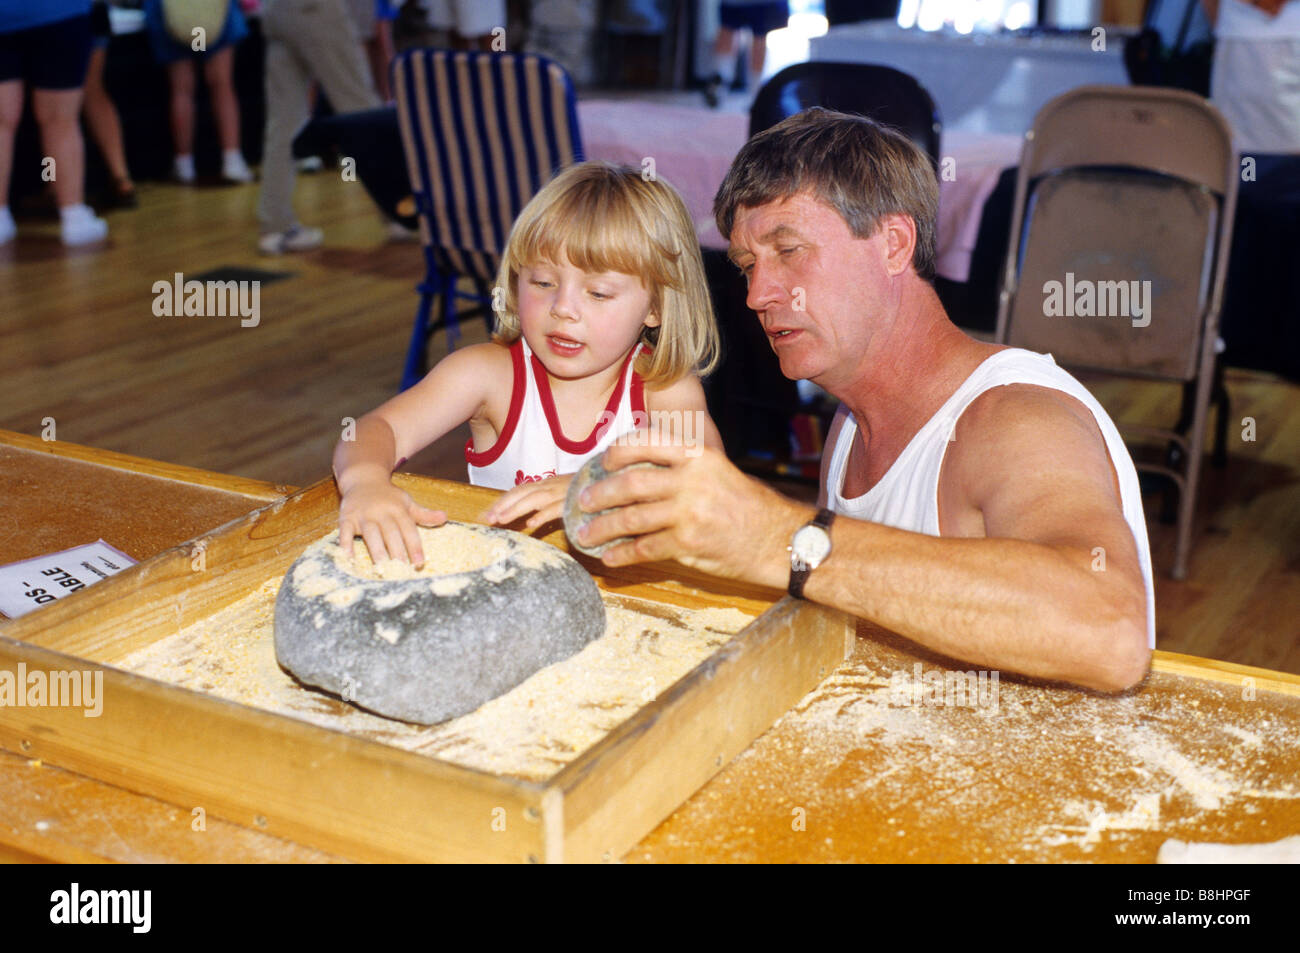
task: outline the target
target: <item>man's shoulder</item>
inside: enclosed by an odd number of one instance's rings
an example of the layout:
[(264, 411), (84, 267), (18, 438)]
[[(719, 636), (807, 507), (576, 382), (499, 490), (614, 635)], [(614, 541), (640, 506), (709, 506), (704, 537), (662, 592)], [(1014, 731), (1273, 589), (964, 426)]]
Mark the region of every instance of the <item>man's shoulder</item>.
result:
[(1065, 390), (1039, 383), (1017, 381), (990, 387), (974, 397), (966, 407), (958, 422), (955, 437), (969, 435), (996, 442), (998, 435), (1027, 428), (1051, 427), (1069, 419), (1086, 422), (1096, 427), (1095, 416), (1082, 400)]
[(1093, 399), (1079, 381), (1055, 363), (1051, 356), (1019, 348), (1004, 347), (990, 355), (971, 375), (964, 386), (973, 385), (979, 391), (960, 409), (955, 436), (964, 431), (995, 441), (999, 434), (1025, 427), (1049, 426), (1063, 416), (1096, 424), (1094, 413), (1088, 405)]
[(945, 461), (945, 477), (964, 487), (972, 503), (1003, 493), (1008, 480), (1022, 485), (1055, 484), (1064, 479), (1095, 479), (1103, 486), (1111, 486), (1116, 474), (1101, 423), (1085, 403), (1065, 391), (1031, 383), (1013, 383), (985, 390), (970, 403), (956, 425)]

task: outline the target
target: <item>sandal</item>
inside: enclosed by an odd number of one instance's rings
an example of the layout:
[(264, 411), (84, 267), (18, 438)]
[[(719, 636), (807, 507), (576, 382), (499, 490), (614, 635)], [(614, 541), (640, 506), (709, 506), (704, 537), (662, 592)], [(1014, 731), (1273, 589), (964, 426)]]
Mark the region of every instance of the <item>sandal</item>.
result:
[(110, 188), (106, 190), (102, 204), (109, 209), (132, 209), (138, 207), (137, 195), (133, 184), (129, 178), (115, 178)]

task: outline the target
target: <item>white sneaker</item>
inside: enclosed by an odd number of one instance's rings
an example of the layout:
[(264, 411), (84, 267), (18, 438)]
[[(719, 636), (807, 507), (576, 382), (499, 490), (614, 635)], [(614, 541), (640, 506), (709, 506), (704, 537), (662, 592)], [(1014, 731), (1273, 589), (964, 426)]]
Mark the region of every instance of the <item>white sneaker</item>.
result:
[(173, 172), (173, 179), (182, 184), (194, 184), (196, 177), (195, 167), (192, 154), (174, 157)]
[(318, 156), (309, 156), (296, 160), (295, 165), (298, 172), (310, 174), (318, 172), (323, 169), (323, 160)]
[(387, 240), (391, 242), (419, 242), (421, 239), (419, 230), (409, 229), (400, 222), (388, 220), (386, 224)]
[(245, 161), (241, 153), (236, 149), (223, 153), (222, 179), (227, 182), (244, 184), (254, 182), (254, 174)]
[(0, 246), (4, 246), (14, 239), (17, 231), (16, 225), (8, 206), (0, 207)]
[(323, 232), (319, 229), (296, 225), (285, 231), (266, 233), (259, 238), (258, 247), (261, 253), (269, 255), (278, 255), (287, 252), (297, 252), (315, 249), (323, 243)]
[(61, 236), (64, 245), (71, 247), (89, 244), (104, 240), (108, 233), (108, 225), (106, 221), (95, 216), (91, 208), (83, 204), (61, 208)]

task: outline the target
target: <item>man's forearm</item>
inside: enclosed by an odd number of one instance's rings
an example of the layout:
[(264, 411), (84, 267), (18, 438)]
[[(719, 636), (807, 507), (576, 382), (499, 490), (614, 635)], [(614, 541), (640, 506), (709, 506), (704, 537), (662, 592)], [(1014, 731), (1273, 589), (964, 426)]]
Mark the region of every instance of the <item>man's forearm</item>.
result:
[[(936, 651), (982, 665), (1107, 690), (1119, 690), (1140, 681), (1148, 665), (1145, 589), (1127, 527), (1099, 519), (1091, 538), (1109, 554), (1109, 567), (1093, 573), (1093, 553), (1073, 540), (1072, 549), (1007, 538), (938, 538), (841, 516), (831, 526), (831, 556), (808, 576), (804, 596), (878, 623)], [(737, 471), (721, 453), (709, 451), (694, 459), (673, 448), (612, 447), (604, 463), (613, 475), (588, 488), (582, 495), (583, 508), (595, 514), (584, 541), (593, 545), (628, 535), (634, 539), (607, 550), (603, 558), (611, 566), (673, 558), (706, 572), (784, 590), (790, 575), (789, 545), (797, 528), (814, 519), (815, 508), (793, 501)], [(1042, 527), (1036, 531), (1073, 539), (1074, 525)], [(620, 469), (641, 461), (665, 464), (657, 469)]]
[(1011, 539), (933, 537), (840, 517), (832, 529), (833, 551), (825, 563), (811, 574), (804, 591), (806, 597), (868, 619), (936, 651), (975, 664), (1109, 691), (1122, 690), (1141, 680), (1149, 661), (1144, 597), (1126, 580), (1091, 570), (1089, 553)]

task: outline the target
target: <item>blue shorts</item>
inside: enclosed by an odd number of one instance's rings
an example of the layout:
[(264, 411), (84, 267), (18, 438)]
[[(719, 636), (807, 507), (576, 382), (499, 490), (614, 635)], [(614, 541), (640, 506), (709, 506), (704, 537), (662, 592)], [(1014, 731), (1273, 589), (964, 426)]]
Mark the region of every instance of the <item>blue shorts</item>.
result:
[(784, 28), (788, 25), (789, 11), (787, 2), (730, 4), (724, 1), (720, 6), (720, 25), (733, 30), (749, 28), (755, 36), (761, 37), (774, 30)]
[(248, 34), (247, 24), (237, 2), (230, 0), (229, 10), (222, 33), (213, 43), (209, 37), (206, 51), (194, 51), (188, 46), (177, 42), (167, 30), (162, 9), (162, 0), (146, 0), (144, 10), (150, 46), (156, 61), (164, 65), (188, 59), (203, 58), (228, 46), (236, 44)]
[(91, 16), (83, 15), (15, 32), (0, 34), (0, 83), (19, 79), (34, 88), (52, 90), (78, 89), (84, 85), (92, 45)]

